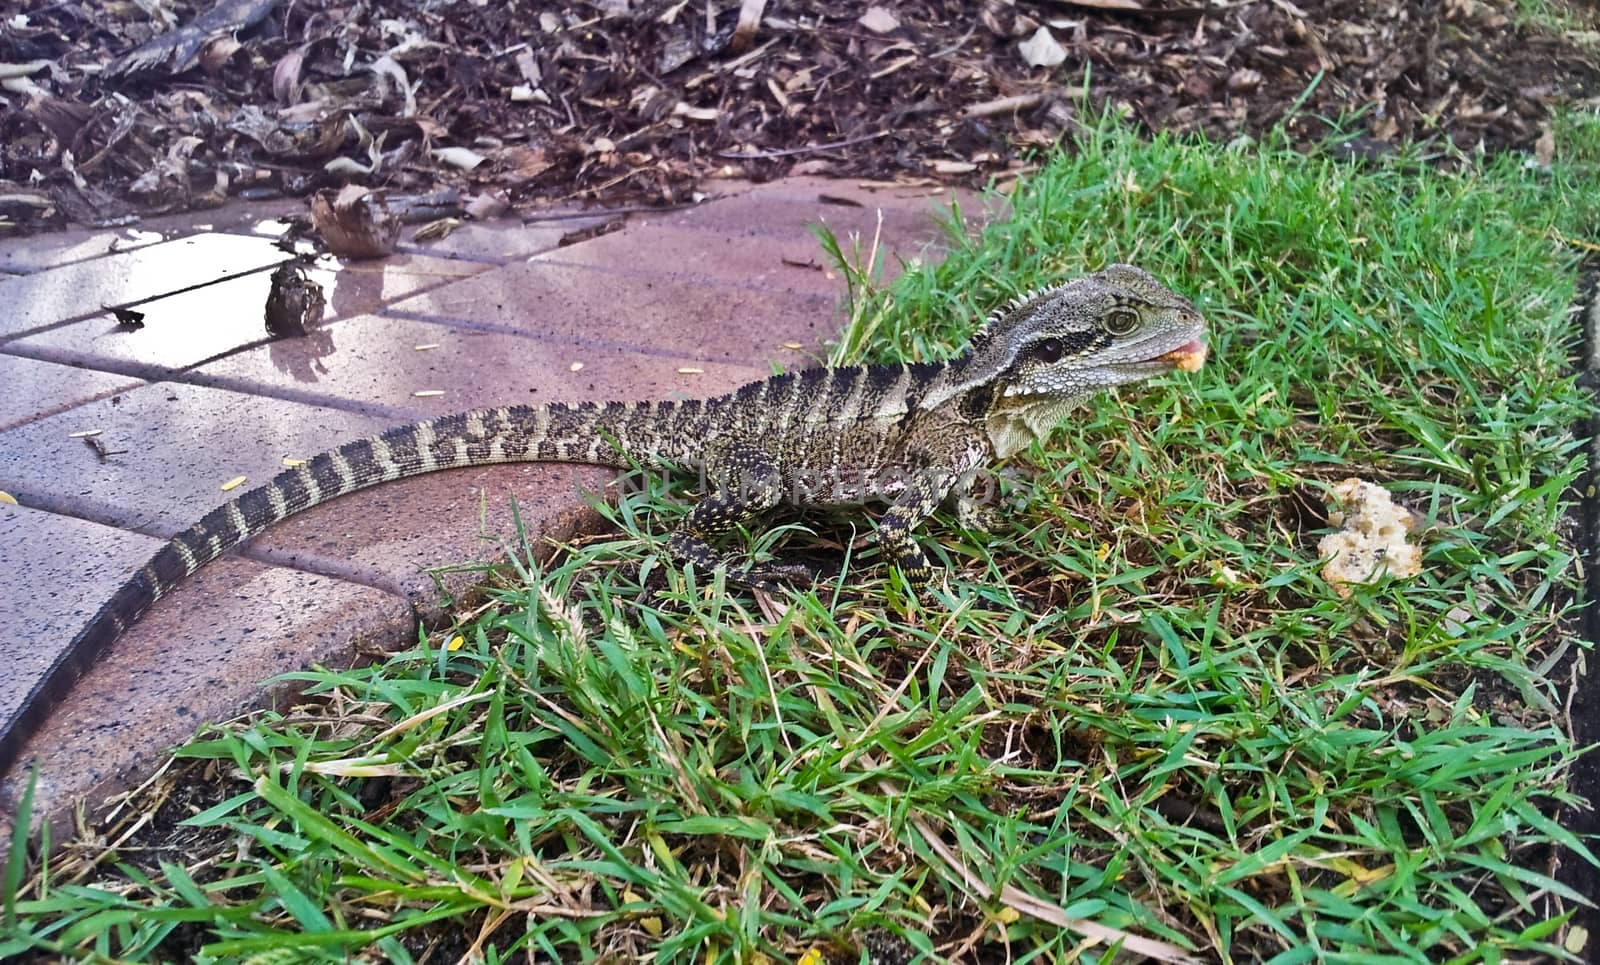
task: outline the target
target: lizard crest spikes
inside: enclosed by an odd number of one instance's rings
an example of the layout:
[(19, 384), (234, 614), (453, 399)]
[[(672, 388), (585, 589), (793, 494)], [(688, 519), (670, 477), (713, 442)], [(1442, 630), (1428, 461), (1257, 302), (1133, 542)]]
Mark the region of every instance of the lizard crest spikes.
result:
[(10, 720), (0, 721), (0, 773), (11, 766), (61, 695), (157, 600), (210, 560), (296, 513), (370, 486), (438, 470), (519, 461), (702, 469), (708, 490), (669, 537), (667, 548), (678, 560), (727, 569), (728, 581), (762, 584), (790, 570), (754, 570), (716, 547), (722, 537), (784, 503), (800, 508), (869, 502), (885, 503), (876, 538), (911, 586), (928, 584), (934, 573), (913, 532), (943, 501), (953, 501), (962, 525), (977, 529), (983, 518), (970, 494), (979, 472), (1049, 432), (1068, 409), (1097, 390), (1178, 369), (1193, 371), (1204, 362), (1203, 319), (1189, 303), (1137, 268), (1115, 264), (1096, 274), (1025, 296), (999, 312), (973, 339), (968, 352), (948, 362), (803, 370), (753, 382), (727, 395), (701, 400), (501, 407), (425, 421), (338, 446), (217, 508), (169, 542), (119, 589), (35, 682)]

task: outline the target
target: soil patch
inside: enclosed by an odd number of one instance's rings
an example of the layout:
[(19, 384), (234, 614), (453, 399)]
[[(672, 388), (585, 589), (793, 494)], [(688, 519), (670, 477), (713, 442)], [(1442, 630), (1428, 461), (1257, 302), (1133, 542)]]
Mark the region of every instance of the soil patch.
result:
[[(1260, 134), (1282, 122), (1299, 145), (1315, 144), (1338, 122), (1357, 152), (1381, 152), (1405, 140), (1550, 154), (1552, 105), (1600, 90), (1593, 31), (1532, 20), (1508, 0), (1319, 0), (1173, 4), (1129, 1), (840, 4), (818, 0), (768, 0), (752, 29), (741, 31), (739, 1), (625, 0), (544, 4), (406, 3), (395, 0), (177, 0), (146, 11), (142, 5), (63, 0), (0, 22), (0, 233), (63, 223), (117, 224), (142, 214), (211, 206), (234, 194), (260, 199), (354, 182), (422, 195), (453, 189), (427, 209), (436, 215), (484, 194), (518, 206), (554, 200), (652, 204), (685, 201), (711, 177), (768, 179), (799, 171), (875, 179), (931, 178), (974, 184), (1024, 168), (1031, 154), (1071, 132), (1080, 109), (1111, 107), (1150, 128), (1201, 131), (1220, 139)], [(1582, 26), (1587, 13), (1551, 4), (1554, 13)]]

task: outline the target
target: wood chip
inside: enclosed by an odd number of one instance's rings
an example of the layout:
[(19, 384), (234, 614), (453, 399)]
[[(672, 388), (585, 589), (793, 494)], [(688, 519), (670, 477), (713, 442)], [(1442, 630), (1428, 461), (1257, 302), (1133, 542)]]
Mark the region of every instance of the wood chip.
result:
[(249, 478), (245, 475), (238, 475), (227, 481), (220, 486), (222, 492), (230, 491), (239, 487)]
[(431, 390), (418, 390), (413, 393), (414, 397), (419, 398), (428, 398), (442, 396), (446, 393), (444, 390), (429, 389)]
[(863, 27), (875, 33), (882, 34), (892, 32), (900, 27), (900, 22), (889, 10), (882, 6), (873, 5), (856, 21)]
[(766, 5), (766, 0), (743, 0), (734, 34), (729, 45), (729, 50), (737, 55), (749, 50), (752, 45)]
[(584, 366), (584, 362), (572, 362), (570, 366), (570, 371), (575, 373), (581, 371)]
[(685, 366), (677, 369), (678, 374), (687, 375), (695, 375), (704, 374), (704, 368)]
[(413, 346), (415, 351), (428, 351), (436, 349), (440, 347), (439, 343), (426, 343)]
[(88, 438), (100, 435), (104, 431), (98, 428), (70, 433), (68, 438), (79, 439)]
[(781, 347), (790, 350), (799, 350), (803, 347), (801, 342), (793, 341), (781, 343)]
[(308, 460), (286, 456), (282, 458), (282, 465), (287, 468), (298, 468), (304, 466)]

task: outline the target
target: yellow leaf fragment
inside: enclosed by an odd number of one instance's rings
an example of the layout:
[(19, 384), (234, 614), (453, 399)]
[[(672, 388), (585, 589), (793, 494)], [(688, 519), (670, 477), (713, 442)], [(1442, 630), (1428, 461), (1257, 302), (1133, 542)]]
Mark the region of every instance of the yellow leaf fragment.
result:
[(104, 430), (96, 428), (74, 432), (69, 434), (68, 438), (78, 439), (95, 437), (101, 434)]
[(1021, 916), (1019, 911), (1013, 907), (1008, 905), (1001, 908), (995, 917), (1001, 923), (1007, 925), (1017, 922)]
[(9, 493), (4, 491), (0, 491), (0, 503), (12, 505), (18, 505), (16, 498)]
[(286, 456), (282, 460), (282, 465), (287, 468), (298, 468), (305, 465), (308, 460)]
[[(639, 923), (642, 928), (653, 937), (659, 937), (663, 932), (663, 922), (658, 916), (644, 916), (639, 918)], [(622, 893), (622, 897), (625, 903), (632, 904), (645, 904), (645, 899), (632, 889), (625, 889)]]
[(1588, 934), (1587, 929), (1581, 926), (1573, 926), (1567, 931), (1562, 945), (1566, 951), (1574, 955), (1580, 955), (1586, 946)]
[(464, 640), (463, 636), (458, 634), (452, 637), (447, 646), (447, 651), (453, 652), (461, 649), (464, 644)]
[(704, 369), (699, 367), (685, 366), (677, 369), (678, 374), (689, 375), (696, 375), (704, 373)]
[(439, 343), (426, 343), (422, 344), (414, 345), (414, 350), (419, 352), (433, 350), (440, 347)]
[(419, 398), (427, 398), (443, 396), (446, 392), (443, 390), (418, 390), (413, 393), (414, 397)]
[(812, 947), (805, 952), (797, 961), (796, 965), (824, 965), (826, 960), (820, 950), (816, 947)]
[(232, 478), (221, 485), (221, 491), (230, 491), (239, 487), (249, 478), (245, 475), (239, 475)]

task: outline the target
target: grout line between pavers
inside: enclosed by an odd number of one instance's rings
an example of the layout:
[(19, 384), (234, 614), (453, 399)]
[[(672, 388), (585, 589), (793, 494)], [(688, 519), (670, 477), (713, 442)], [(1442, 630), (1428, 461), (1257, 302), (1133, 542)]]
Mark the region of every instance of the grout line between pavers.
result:
[[(0, 335), (0, 348), (19, 339), (51, 331), (88, 320), (96, 316), (110, 313), (113, 309), (132, 308), (162, 299), (209, 287), (213, 285), (264, 272), (274, 271), (285, 262), (279, 261), (266, 266), (214, 278), (205, 282), (165, 291), (157, 295), (130, 301), (105, 304), (85, 313), (13, 333)], [(285, 261), (293, 260), (292, 256), (286, 256)]]
[(227, 375), (213, 375), (197, 371), (184, 370), (162, 380), (201, 387), (218, 389), (248, 395), (322, 407), (355, 414), (380, 417), (399, 425), (449, 414), (444, 412), (430, 414), (418, 409), (410, 409), (385, 403), (324, 394), (315, 391), (260, 382)]
[(524, 255), (517, 255), (505, 257), (484, 255), (478, 256), (452, 252), (445, 252), (434, 250), (411, 243), (398, 243), (394, 252), (400, 254), (485, 265), (494, 268), (511, 266), (541, 254), (550, 249), (544, 249)]
[(54, 364), (67, 365), (90, 371), (139, 379), (143, 384), (106, 392), (30, 416), (16, 423), (0, 425), (0, 432), (115, 395), (152, 385), (171, 383), (221, 389), (242, 394), (317, 406), (363, 415), (379, 416), (402, 424), (428, 417), (423, 411), (372, 401), (365, 401), (293, 387), (261, 383), (230, 376), (205, 374), (200, 367), (275, 341), (268, 337), (182, 368), (170, 368), (134, 360), (81, 355), (72, 351), (59, 351), (49, 346), (0, 346), (0, 353)]
[[(827, 298), (827, 296), (774, 285), (731, 280), (724, 276), (708, 274), (689, 268), (670, 274), (647, 270), (641, 271), (627, 266), (567, 260), (558, 254), (569, 249), (555, 249), (529, 258), (528, 262), (576, 270), (600, 272), (607, 275), (643, 281), (656, 280), (667, 281), (689, 279), (719, 288), (743, 292), (754, 292), (772, 295), (786, 295), (798, 298)], [(834, 308), (838, 310), (847, 295), (847, 291), (841, 291), (832, 299)], [(568, 248), (579, 249), (582, 245), (575, 245)]]
[[(742, 367), (758, 371), (769, 368), (765, 360), (731, 361), (727, 358), (706, 354), (677, 351), (644, 344), (586, 337), (547, 330), (532, 330), (507, 324), (426, 313), (403, 309), (385, 308), (376, 313), (381, 316), (436, 324), (460, 330), (512, 335), (527, 338), (541, 338), (556, 339), (579, 347), (631, 352), (658, 358)], [(814, 364), (822, 364), (820, 355), (810, 360)]]
[[(110, 389), (41, 410), (31, 412), (20, 418), (9, 422), (0, 420), (0, 433), (14, 429), (64, 413), (73, 409), (151, 385), (153, 380), (146, 379), (140, 376), (131, 376), (140, 379), (139, 384)], [(0, 349), (0, 353), (19, 358), (32, 358), (25, 355)], [(84, 366), (76, 366), (85, 370), (98, 372), (105, 371)]]

